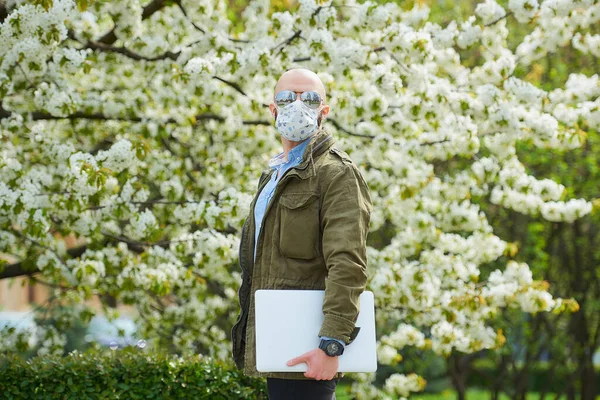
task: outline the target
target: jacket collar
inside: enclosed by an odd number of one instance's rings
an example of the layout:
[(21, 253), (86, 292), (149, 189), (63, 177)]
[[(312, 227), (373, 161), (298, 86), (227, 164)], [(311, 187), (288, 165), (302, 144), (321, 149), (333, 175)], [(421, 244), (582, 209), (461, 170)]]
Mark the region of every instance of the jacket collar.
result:
[(301, 164), (310, 159), (311, 163), (313, 158), (317, 158), (321, 154), (329, 149), (334, 143), (334, 139), (332, 135), (327, 128), (323, 127), (315, 134), (314, 134), (309, 143), (303, 154), (303, 161)]
[(333, 145), (335, 141), (332, 135), (327, 128), (322, 127), (316, 134), (314, 134), (304, 152), (302, 162), (296, 167), (298, 171), (298, 176), (303, 179), (316, 175), (316, 170), (314, 162), (320, 155), (329, 150)]
[[(316, 175), (316, 169), (314, 165), (314, 160), (316, 159), (322, 154), (330, 149), (335, 142), (334, 138), (327, 128), (323, 127), (309, 139), (309, 142), (303, 153), (302, 160), (297, 166), (290, 168), (289, 172), (285, 175), (296, 175), (302, 179), (304, 179)], [(274, 170), (270, 167), (268, 170), (264, 170), (263, 173), (269, 176)]]

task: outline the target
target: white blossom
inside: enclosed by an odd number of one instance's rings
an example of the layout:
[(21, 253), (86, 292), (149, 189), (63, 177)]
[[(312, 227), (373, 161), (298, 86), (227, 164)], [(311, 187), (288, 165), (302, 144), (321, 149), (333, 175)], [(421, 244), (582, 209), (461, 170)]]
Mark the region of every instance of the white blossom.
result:
[[(90, 292), (118, 294), (119, 301), (131, 302), (143, 316), (139, 321), (150, 335), (169, 327), (173, 345), (180, 353), (196, 353), (199, 347), (215, 358), (229, 358), (229, 339), (221, 321), (234, 323), (242, 272), (239, 268), (240, 229), (249, 216), (260, 173), (282, 148), (276, 130), (267, 124), (275, 81), (287, 68), (304, 67), (316, 71), (325, 85), (331, 130), (337, 148), (347, 151), (369, 187), (372, 204), (369, 233), (383, 232), (387, 241), (376, 248), (368, 245), (368, 290), (375, 292), (378, 328), (385, 327), (377, 342), (377, 357), (384, 365), (399, 362), (402, 349), (411, 346), (445, 355), (457, 350), (467, 353), (495, 348), (504, 341), (492, 322), (503, 306), (532, 313), (563, 309), (571, 301), (555, 297), (533, 275), (527, 263), (510, 260), (483, 278), (480, 266), (497, 262), (516, 248), (511, 239), (497, 237), (480, 200), (542, 220), (571, 222), (588, 216), (595, 209), (593, 199), (579, 198), (559, 179), (535, 175), (519, 158), (517, 144), (524, 143), (541, 151), (567, 152), (584, 144), (586, 130), (600, 127), (599, 76), (570, 70), (565, 83), (542, 89), (521, 72), (541, 57), (566, 47), (597, 57), (599, 38), (587, 31), (600, 20), (600, 6), (590, 0), (511, 0), (503, 7), (493, 0), (482, 1), (464, 22), (451, 21), (443, 26), (429, 20), (430, 7), (416, 5), (409, 11), (394, 3), (300, 0), (298, 11), (271, 12), (268, 0), (251, 1), (241, 14), (244, 30), (233, 32), (227, 2), (184, 1), (187, 17), (179, 7), (165, 7), (145, 19), (142, 1), (102, 2), (83, 11), (71, 0), (55, 0), (49, 9), (16, 0), (0, 29), (0, 91), (6, 113), (0, 122), (0, 251), (16, 258), (32, 257), (42, 279), (74, 290), (59, 291), (62, 300), (79, 306)], [(405, 397), (424, 388), (424, 381), (415, 374), (392, 374), (380, 389), (371, 384), (376, 374), (352, 374), (351, 394), (359, 399)], [(41, 346), (40, 354), (59, 353), (65, 342), (61, 331), (32, 329), (24, 339)], [(516, 18), (526, 30), (523, 39), (509, 46), (508, 18)], [(84, 45), (109, 33), (115, 34), (117, 52)], [(477, 52), (481, 59), (467, 65), (456, 48)], [(84, 311), (83, 307), (59, 316), (66, 323)], [(0, 343), (1, 350), (14, 346), (16, 338), (6, 336)], [(70, 256), (69, 245), (86, 250), (78, 256)]]

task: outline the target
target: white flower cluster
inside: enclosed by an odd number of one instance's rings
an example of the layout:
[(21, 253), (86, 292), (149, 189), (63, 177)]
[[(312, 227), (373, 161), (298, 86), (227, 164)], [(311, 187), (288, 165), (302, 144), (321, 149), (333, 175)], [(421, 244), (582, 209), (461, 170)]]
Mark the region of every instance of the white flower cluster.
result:
[(539, 180), (525, 173), (525, 168), (516, 157), (507, 160), (498, 174), (498, 180), (499, 184), (492, 189), (490, 201), (495, 204), (499, 204), (525, 214), (535, 214), (540, 213), (545, 219), (553, 221), (572, 221), (592, 212), (592, 203), (583, 199), (573, 199), (566, 201), (558, 201), (565, 191), (565, 187), (549, 179)]
[(116, 2), (104, 2), (100, 3), (102, 7), (101, 12), (110, 14), (113, 19), (115, 28), (115, 34), (117, 37), (127, 41), (138, 38), (144, 34), (146, 29), (142, 22), (142, 14), (143, 8), (139, 0), (123, 0)]
[(62, 355), (67, 341), (67, 337), (66, 333), (60, 332), (52, 325), (47, 325), (43, 326), (37, 326), (37, 330), (36, 334), (40, 347), (37, 351), (38, 356), (51, 355)]
[(185, 72), (192, 74), (196, 74), (200, 77), (208, 78), (215, 73), (215, 68), (213, 60), (208, 59), (203, 57), (195, 57), (190, 59), (184, 68)]
[[(539, 5), (537, 0), (509, 0), (508, 7), (514, 14), (515, 18), (520, 22), (525, 23), (529, 22), (531, 18), (533, 18), (538, 11)], [(558, 6), (559, 2), (556, 2)]]
[(403, 374), (395, 373), (386, 379), (385, 383), (385, 387), (387, 392), (395, 394), (399, 396), (398, 399), (406, 399), (410, 394), (410, 392), (418, 392), (422, 390), (424, 385), (423, 379), (415, 374), (409, 374), (407, 375)]
[(60, 64), (64, 72), (65, 70), (70, 71), (74, 71), (81, 66), (82, 63), (86, 60), (87, 56), (93, 52), (91, 49), (86, 49), (80, 50), (72, 48), (58, 48), (53, 55), (53, 62), (56, 64)]
[(572, 41), (573, 47), (583, 53), (589, 53), (596, 57), (600, 57), (600, 34), (593, 35), (589, 33), (583, 35), (579, 32), (574, 34)]
[(539, 104), (540, 106), (543, 99), (547, 94), (545, 91), (536, 87), (531, 83), (518, 79), (512, 76), (503, 82), (503, 89), (514, 96), (515, 100), (521, 103), (530, 105), (535, 108)]
[(80, 13), (78, 17), (73, 19), (71, 23), (73, 27), (75, 32), (85, 33), (87, 37), (92, 38), (101, 36), (104, 32), (104, 28), (98, 19), (97, 15), (87, 10)]
[(432, 349), (437, 353), (449, 355), (453, 348), (464, 352), (468, 350), (469, 343), (469, 339), (467, 336), (465, 331), (459, 326), (448, 322), (448, 321), (443, 320), (438, 322), (431, 327), (431, 333), (433, 338), (432, 343)]
[(209, 229), (205, 230), (197, 231), (183, 238), (187, 240), (188, 253), (193, 253), (192, 261), (194, 266), (201, 275), (214, 281), (224, 283), (233, 282), (231, 275), (223, 266), (232, 264), (237, 259), (238, 255), (237, 248), (239, 244), (239, 238), (233, 235), (224, 235)]
[(126, 139), (121, 139), (112, 145), (108, 151), (100, 150), (94, 159), (103, 167), (109, 168), (115, 172), (120, 172), (126, 169), (131, 169), (131, 174), (136, 174), (136, 168), (135, 168), (137, 159), (136, 154), (131, 142)]
[(551, 294), (545, 291), (528, 288), (527, 291), (517, 293), (515, 297), (521, 309), (526, 312), (533, 313), (543, 311), (549, 311), (555, 306), (555, 302)]
[[(34, 321), (27, 323), (27, 321), (18, 321), (17, 324), (12, 324), (4, 325), (0, 330), (0, 352), (7, 353), (13, 352), (18, 343), (25, 343), (30, 348), (34, 348), (38, 343), (38, 338), (37, 333), (39, 328)], [(12, 328), (16, 328), (13, 331)]]
[(485, 298), (487, 303), (494, 306), (501, 307), (507, 306), (507, 300), (511, 299), (522, 287), (527, 287), (533, 283), (532, 274), (527, 265), (523, 263), (519, 263), (512, 260), (508, 262), (504, 271), (497, 270), (492, 271), (488, 279), (488, 285), (482, 289), (482, 294)]
[(128, 260), (128, 263), (119, 274), (116, 279), (118, 286), (122, 287), (126, 281), (132, 284), (137, 288), (147, 291), (155, 290), (160, 286), (166, 286), (170, 288), (177, 282), (184, 273), (181, 261), (170, 252), (157, 246), (152, 246), (147, 252), (148, 257), (146, 262), (133, 259)]
[(129, 224), (125, 228), (124, 233), (129, 237), (136, 240), (143, 239), (152, 234), (159, 228), (158, 221), (150, 209), (146, 209), (138, 214), (137, 214), (131, 219)]
[(591, 213), (593, 207), (592, 203), (583, 199), (572, 199), (565, 202), (557, 202), (553, 201), (545, 202), (541, 207), (540, 211), (542, 215), (546, 220), (558, 222), (561, 221), (572, 222), (586, 215)]
[(67, 260), (67, 265), (72, 269), (72, 273), (78, 281), (78, 284), (86, 284), (92, 286), (94, 285), (105, 276), (105, 267), (102, 261), (88, 259), (76, 260)]
[(391, 400), (391, 398), (388, 394), (371, 384), (375, 377), (375, 373), (348, 373), (347, 375), (353, 380), (350, 391), (352, 398), (359, 400), (376, 399), (380, 399)]
[(475, 13), (482, 19), (483, 24), (489, 24), (494, 21), (504, 16), (506, 12), (503, 7), (497, 4), (495, 0), (486, 0), (476, 5)]
[(475, 43), (480, 37), (482, 33), (482, 28), (478, 25), (474, 25), (476, 18), (475, 16), (471, 16), (465, 21), (460, 25), (460, 32), (456, 40), (457, 45), (461, 48), (465, 49), (469, 47)]
[(425, 338), (424, 334), (411, 325), (401, 323), (393, 333), (381, 337), (378, 344), (378, 358), (381, 363), (386, 364), (391, 364), (398, 355), (398, 350), (399, 350), (408, 345), (419, 347), (421, 348), (425, 346)]
[(34, 104), (41, 110), (43, 110), (54, 116), (66, 116), (71, 114), (76, 111), (81, 104), (81, 96), (71, 87), (67, 90), (59, 90), (57, 85), (53, 82), (49, 84), (46, 82), (42, 82), (34, 93)]
[[(519, 63), (528, 64), (544, 56), (549, 52), (554, 52), (560, 47), (564, 46), (575, 39), (575, 35), (579, 29), (585, 29), (600, 20), (600, 4), (593, 0), (582, 0), (578, 1), (566, 0), (547, 0), (540, 4), (535, 0), (510, 0), (509, 9), (514, 12), (515, 18), (522, 22), (528, 21), (536, 15), (536, 26), (531, 33), (526, 36), (517, 48), (516, 53), (519, 57)], [(582, 46), (581, 50), (586, 50)]]
[(71, 154), (68, 160), (68, 168), (64, 178), (66, 178), (64, 182), (65, 188), (70, 191), (76, 196), (91, 196), (101, 189), (94, 181), (90, 182), (90, 173), (96, 173), (99, 168), (98, 164), (94, 156), (88, 153), (78, 152), (77, 153)]
[[(71, 16), (76, 15), (77, 11), (74, 0), (55, 0), (47, 12), (41, 5), (24, 4), (19, 6), (9, 14), (0, 26), (0, 53), (3, 57), (0, 61), (0, 87), (12, 88), (16, 82), (31, 81), (45, 73), (47, 67), (46, 60), (51, 57), (53, 52), (67, 36), (67, 28), (64, 22)], [(12, 83), (7, 79), (9, 74), (14, 76)]]

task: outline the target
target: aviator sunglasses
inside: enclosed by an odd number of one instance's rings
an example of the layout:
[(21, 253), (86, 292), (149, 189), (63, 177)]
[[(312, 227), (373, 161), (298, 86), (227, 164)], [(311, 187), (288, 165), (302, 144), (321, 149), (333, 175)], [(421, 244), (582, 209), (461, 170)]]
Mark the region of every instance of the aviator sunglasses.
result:
[[(312, 109), (318, 109), (322, 102), (322, 99), (319, 93), (315, 91), (306, 91), (301, 93), (300, 98), (303, 103), (307, 106)], [(297, 97), (296, 92), (289, 90), (282, 90), (277, 93), (275, 97), (275, 104), (281, 108), (286, 106), (290, 104), (295, 101)]]

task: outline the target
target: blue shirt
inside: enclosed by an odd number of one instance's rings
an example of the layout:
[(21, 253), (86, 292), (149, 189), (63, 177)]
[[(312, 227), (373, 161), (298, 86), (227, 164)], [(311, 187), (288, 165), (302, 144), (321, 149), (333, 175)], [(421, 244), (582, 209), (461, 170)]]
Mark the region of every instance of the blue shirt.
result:
[[(254, 210), (255, 226), (255, 234), (254, 261), (256, 258), (256, 250), (258, 246), (258, 238), (267, 206), (272, 197), (278, 183), (287, 170), (297, 165), (302, 161), (304, 152), (312, 137), (309, 137), (293, 148), (288, 153), (288, 158), (286, 161), (284, 151), (278, 154), (270, 159), (268, 165), (274, 170), (268, 183), (264, 186), (257, 199)], [(342, 341), (335, 339), (343, 346), (345, 345)], [(323, 335), (323, 339), (333, 339)]]

